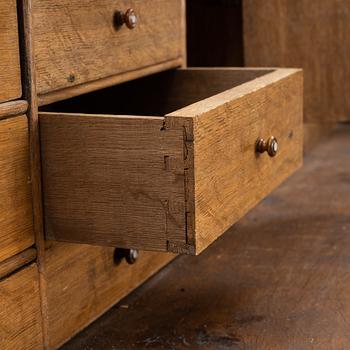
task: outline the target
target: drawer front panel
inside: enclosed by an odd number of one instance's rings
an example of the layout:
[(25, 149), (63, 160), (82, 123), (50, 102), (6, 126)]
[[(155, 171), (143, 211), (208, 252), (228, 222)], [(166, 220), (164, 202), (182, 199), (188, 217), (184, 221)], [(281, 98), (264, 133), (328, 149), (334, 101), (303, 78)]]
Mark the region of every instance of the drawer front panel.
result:
[(174, 255), (170, 254), (146, 252), (140, 252), (140, 256), (134, 265), (130, 265), (123, 261), (118, 266), (113, 263), (114, 248), (102, 248), (76, 244), (54, 243), (46, 252), (44, 277), (46, 282), (48, 322), (47, 324), (49, 349), (56, 349), (75, 334), (94, 320), (114, 304), (129, 293), (167, 263), (173, 259)]
[(29, 173), (29, 156), (28, 133), (28, 123), (26, 115), (2, 120), (0, 120), (0, 196), (1, 200), (0, 209), (0, 261), (10, 257), (20, 252), (34, 244), (34, 238), (32, 224), (32, 216), (31, 189)]
[[(142, 110), (147, 115), (154, 115), (155, 111), (176, 110), (162, 117), (81, 114), (52, 112), (40, 114), (43, 172), (43, 181), (46, 235), (52, 239), (73, 242), (185, 253), (198, 254), (222, 234), (302, 164), (302, 71), (294, 69), (256, 70), (216, 69), (188, 69), (162, 73), (159, 78), (150, 77), (139, 84), (135, 81), (124, 90), (112, 89), (107, 96), (136, 96), (139, 88), (141, 98), (134, 110)], [(268, 152), (259, 153), (257, 147), (258, 139), (263, 139), (260, 151), (267, 147)], [(86, 107), (87, 111), (96, 104), (93, 100)], [(81, 100), (77, 99), (76, 106), (81, 107)], [(145, 81), (153, 82), (148, 89)], [(68, 103), (68, 110), (75, 107)]]
[(36, 264), (32, 264), (31, 266), (27, 267), (5, 279), (0, 281), (0, 348), (3, 350), (38, 350), (43, 348), (42, 339), (42, 325), (40, 305), (39, 286), (39, 277)]
[[(53, 0), (33, 0), (35, 54), (37, 74), (37, 90), (40, 94), (103, 78), (178, 58), (182, 55), (184, 44), (184, 31), (182, 25), (184, 17), (183, 0), (103, 0), (99, 1), (97, 6), (96, 1), (66, 0), (57, 1)], [(116, 27), (116, 15), (119, 11), (124, 13), (132, 7), (137, 16), (137, 26), (133, 29), (128, 29), (125, 23), (121, 28)]]
[[(188, 193), (193, 193), (188, 208), (192, 221), (190, 238), (197, 254), (204, 249), (252, 208), (302, 164), (302, 143), (303, 139), (302, 124), (302, 72), (291, 74), (289, 70), (282, 69), (274, 72), (170, 114), (168, 124), (187, 122), (188, 148)], [(278, 152), (273, 158), (266, 152), (261, 154), (257, 152), (257, 140), (261, 138), (267, 140), (271, 135), (277, 139)]]
[(0, 0), (0, 79), (1, 83), (0, 90), (0, 102), (11, 100), (21, 97), (21, 79), (20, 66), (19, 45), (18, 30), (17, 13), (16, 0)]

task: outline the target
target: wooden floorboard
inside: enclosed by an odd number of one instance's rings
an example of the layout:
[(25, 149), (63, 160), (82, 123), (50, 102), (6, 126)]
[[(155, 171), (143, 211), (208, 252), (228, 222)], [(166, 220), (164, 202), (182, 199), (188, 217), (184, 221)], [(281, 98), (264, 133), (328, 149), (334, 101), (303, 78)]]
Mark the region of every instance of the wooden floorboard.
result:
[(330, 138), (324, 140), (307, 155), (303, 167), (215, 243), (198, 257), (184, 256), (180, 257), (63, 347), (64, 350), (125, 349), (261, 349), (333, 350), (350, 349), (350, 125), (337, 128)]

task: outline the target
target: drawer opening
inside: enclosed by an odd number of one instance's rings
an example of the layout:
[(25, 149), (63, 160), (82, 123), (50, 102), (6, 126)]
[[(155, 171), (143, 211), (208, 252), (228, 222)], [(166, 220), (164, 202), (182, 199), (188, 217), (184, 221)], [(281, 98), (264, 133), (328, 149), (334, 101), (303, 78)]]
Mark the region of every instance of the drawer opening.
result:
[(41, 107), (40, 111), (50, 112), (73, 113), (127, 115), (162, 116), (204, 99), (240, 85), (274, 71), (273, 69), (255, 69), (231, 68), (227, 69), (223, 68), (202, 68), (190, 69), (182, 69), (170, 70), (97, 91), (82, 95)]

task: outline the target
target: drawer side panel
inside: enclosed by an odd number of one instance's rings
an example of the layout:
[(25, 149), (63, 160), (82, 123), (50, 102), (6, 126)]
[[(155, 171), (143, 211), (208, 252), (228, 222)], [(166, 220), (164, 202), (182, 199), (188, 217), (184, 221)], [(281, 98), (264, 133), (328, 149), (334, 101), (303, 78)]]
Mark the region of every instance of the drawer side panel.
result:
[(48, 238), (63, 241), (149, 250), (167, 251), (168, 241), (176, 240), (185, 241), (184, 172), (183, 159), (183, 130), (166, 130), (163, 124), (164, 118), (158, 117), (106, 116), (45, 113), (40, 115), (41, 147), (42, 152), (45, 231)]

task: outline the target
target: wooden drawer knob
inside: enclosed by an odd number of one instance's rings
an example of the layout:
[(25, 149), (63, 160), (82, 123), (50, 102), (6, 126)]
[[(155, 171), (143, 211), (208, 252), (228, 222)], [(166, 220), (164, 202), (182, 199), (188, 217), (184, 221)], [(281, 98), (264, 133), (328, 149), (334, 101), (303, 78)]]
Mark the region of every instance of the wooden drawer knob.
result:
[(277, 154), (278, 150), (278, 144), (277, 140), (274, 136), (270, 136), (266, 141), (262, 138), (259, 138), (257, 141), (257, 146), (256, 148), (258, 153), (264, 153), (265, 151), (270, 155), (268, 156), (273, 157)]
[(121, 11), (116, 12), (115, 17), (115, 26), (118, 28), (122, 26), (124, 23), (129, 29), (133, 29), (136, 27), (138, 20), (138, 18), (135, 11), (131, 8), (129, 8), (125, 13)]

